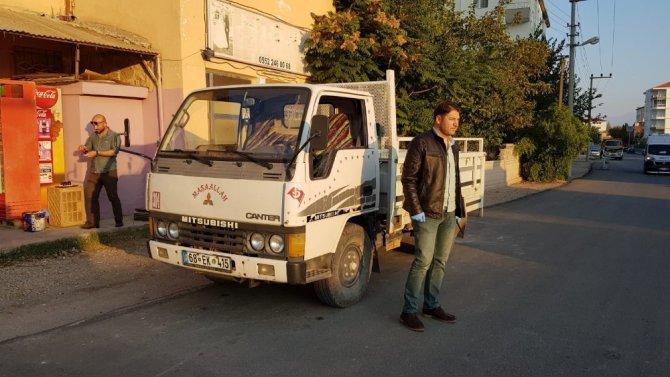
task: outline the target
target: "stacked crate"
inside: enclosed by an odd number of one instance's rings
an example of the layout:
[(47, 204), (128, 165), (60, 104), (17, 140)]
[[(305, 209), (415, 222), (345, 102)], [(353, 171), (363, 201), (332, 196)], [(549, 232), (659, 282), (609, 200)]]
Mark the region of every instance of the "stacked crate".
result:
[(52, 186), (47, 188), (47, 198), (49, 213), (49, 224), (53, 226), (64, 227), (85, 224), (86, 218), (84, 196), (82, 186)]

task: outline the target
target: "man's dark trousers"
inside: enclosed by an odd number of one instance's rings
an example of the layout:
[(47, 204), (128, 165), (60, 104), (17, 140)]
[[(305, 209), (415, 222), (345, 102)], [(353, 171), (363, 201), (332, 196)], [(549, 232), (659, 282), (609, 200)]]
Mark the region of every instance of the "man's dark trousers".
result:
[(123, 224), (122, 206), (117, 191), (118, 175), (116, 169), (107, 173), (89, 173), (86, 188), (86, 198), (90, 200), (89, 204), (92, 217), (92, 223), (95, 227), (100, 225), (100, 211), (99, 198), (101, 190), (104, 186), (108, 198), (111, 203), (116, 224)]

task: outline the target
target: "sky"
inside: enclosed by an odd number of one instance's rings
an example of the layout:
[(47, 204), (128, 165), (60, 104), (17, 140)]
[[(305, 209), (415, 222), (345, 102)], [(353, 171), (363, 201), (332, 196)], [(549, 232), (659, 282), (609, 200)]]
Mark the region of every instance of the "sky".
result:
[[(578, 85), (584, 90), (588, 90), (591, 74), (598, 77), (612, 74), (612, 78), (594, 79), (593, 86), (603, 96), (592, 103), (598, 106), (592, 110), (592, 115), (603, 114), (612, 127), (627, 124), (632, 125), (635, 121), (635, 109), (644, 105), (644, 91), (670, 81), (670, 46), (668, 33), (670, 16), (670, 0), (584, 0), (576, 3), (576, 22), (580, 25), (577, 30), (576, 44), (598, 35), (600, 42), (595, 45), (586, 45), (575, 48), (575, 75), (581, 80)], [(564, 55), (569, 55), (569, 29), (571, 10), (570, 0), (544, 0), (551, 26), (547, 30), (547, 37), (566, 41)]]

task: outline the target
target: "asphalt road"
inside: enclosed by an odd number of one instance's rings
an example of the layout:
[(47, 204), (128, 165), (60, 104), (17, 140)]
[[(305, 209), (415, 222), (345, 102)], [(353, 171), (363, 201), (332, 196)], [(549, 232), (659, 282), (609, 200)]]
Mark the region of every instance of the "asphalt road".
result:
[[(488, 209), (483, 218), (471, 218), (466, 238), (458, 244), (449, 261), (441, 304), (458, 316), (457, 324), (445, 324), (426, 318), (426, 333), (414, 333), (401, 326), (398, 320), (402, 303), (402, 288), (412, 255), (397, 251), (382, 255), (382, 273), (374, 274), (365, 301), (347, 309), (332, 309), (319, 303), (309, 288), (266, 284), (253, 289), (231, 284), (213, 285), (118, 310), (108, 310), (75, 323), (0, 342), (0, 376), (464, 376), (667, 376), (670, 370), (670, 303), (668, 296), (670, 269), (670, 176), (643, 176), (641, 157), (626, 155), (623, 161), (610, 161), (607, 171), (596, 167), (589, 175), (560, 188)], [(154, 277), (156, 285), (165, 284), (160, 274)], [(11, 320), (4, 319), (1, 326), (12, 326)], [(92, 293), (91, 306), (100, 305)]]

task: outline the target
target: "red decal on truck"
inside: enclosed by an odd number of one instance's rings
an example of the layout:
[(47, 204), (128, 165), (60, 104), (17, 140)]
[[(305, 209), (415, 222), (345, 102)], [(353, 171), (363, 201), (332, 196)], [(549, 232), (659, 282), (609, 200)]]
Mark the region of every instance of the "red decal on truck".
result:
[(152, 205), (151, 205), (153, 209), (160, 209), (160, 192), (156, 191), (153, 191), (152, 194), (152, 200), (151, 198)]
[(300, 205), (304, 197), (304, 192), (294, 187), (287, 192), (288, 195), (294, 199), (298, 200), (298, 201)]

